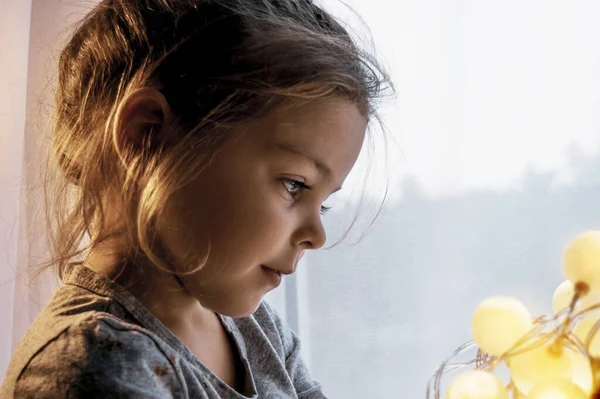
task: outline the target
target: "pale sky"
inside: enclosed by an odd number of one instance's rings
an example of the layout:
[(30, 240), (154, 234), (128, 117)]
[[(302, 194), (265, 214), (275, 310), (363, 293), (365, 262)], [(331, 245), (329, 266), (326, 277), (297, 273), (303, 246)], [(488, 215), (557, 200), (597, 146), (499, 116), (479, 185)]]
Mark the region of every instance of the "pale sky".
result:
[[(559, 184), (568, 184), (570, 175), (566, 159), (568, 149), (574, 146), (588, 156), (598, 155), (600, 148), (600, 23), (600, 2), (593, 0), (545, 0), (523, 1), (472, 0), (468, 1), (428, 0), (347, 0), (348, 4), (362, 16), (371, 30), (376, 48), (389, 68), (397, 91), (397, 100), (388, 103), (384, 112), (388, 130), (404, 153), (404, 158), (394, 157), (394, 176), (413, 175), (426, 194), (432, 197), (454, 196), (472, 190), (513, 190), (521, 188), (525, 171), (556, 172)], [(326, 7), (347, 20), (350, 14), (338, 0), (325, 0)], [(356, 19), (350, 16), (351, 23), (356, 26)]]

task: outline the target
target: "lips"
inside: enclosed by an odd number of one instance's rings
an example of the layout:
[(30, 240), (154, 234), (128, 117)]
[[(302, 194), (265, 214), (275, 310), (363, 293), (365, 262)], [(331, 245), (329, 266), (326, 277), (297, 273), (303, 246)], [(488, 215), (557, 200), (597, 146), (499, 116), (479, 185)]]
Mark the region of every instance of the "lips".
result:
[(295, 271), (295, 269), (291, 269), (287, 270), (276, 270), (283, 275), (290, 275), (294, 273)]
[(267, 266), (263, 265), (260, 266), (262, 267), (271, 271), (272, 271), (281, 275), (289, 275), (294, 273), (295, 272), (295, 268), (289, 269), (277, 269), (271, 268)]

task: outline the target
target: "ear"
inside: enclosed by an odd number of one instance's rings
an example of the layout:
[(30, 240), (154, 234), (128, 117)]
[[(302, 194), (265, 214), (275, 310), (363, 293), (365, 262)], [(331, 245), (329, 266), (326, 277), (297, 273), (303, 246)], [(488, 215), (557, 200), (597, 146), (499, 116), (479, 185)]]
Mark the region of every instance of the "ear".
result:
[(126, 166), (131, 155), (144, 151), (155, 149), (168, 142), (169, 133), (173, 118), (169, 104), (164, 95), (154, 88), (140, 88), (129, 94), (121, 104), (118, 109), (113, 132), (113, 140), (117, 153)]

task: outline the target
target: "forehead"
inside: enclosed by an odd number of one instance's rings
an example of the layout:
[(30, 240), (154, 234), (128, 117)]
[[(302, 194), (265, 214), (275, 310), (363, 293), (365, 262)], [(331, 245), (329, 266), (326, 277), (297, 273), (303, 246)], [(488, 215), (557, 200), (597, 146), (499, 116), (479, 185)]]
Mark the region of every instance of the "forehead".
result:
[[(350, 101), (340, 98), (319, 99), (308, 103), (297, 105), (292, 102), (284, 104), (272, 113), (266, 122), (272, 125), (274, 138), (280, 141), (292, 141), (296, 142), (320, 140), (327, 141), (328, 137), (334, 136), (350, 138), (354, 135), (363, 136), (367, 121), (360, 113), (358, 107)], [(315, 134), (313, 138), (309, 133), (313, 131), (329, 131), (331, 135)], [(305, 134), (296, 134), (301, 132)]]
[(291, 150), (322, 160), (330, 169), (346, 169), (349, 163), (353, 164), (358, 156), (365, 136), (367, 121), (353, 102), (342, 98), (329, 98), (298, 105), (291, 102), (286, 103), (265, 117), (255, 121), (249, 126), (250, 134), (263, 150), (273, 152)]

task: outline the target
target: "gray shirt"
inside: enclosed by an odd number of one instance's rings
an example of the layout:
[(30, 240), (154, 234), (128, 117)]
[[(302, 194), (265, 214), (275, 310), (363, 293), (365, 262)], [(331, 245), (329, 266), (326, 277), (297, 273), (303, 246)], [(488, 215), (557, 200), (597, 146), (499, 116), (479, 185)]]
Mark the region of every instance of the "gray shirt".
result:
[(63, 285), (56, 290), (48, 305), (41, 312), (15, 350), (0, 390), (0, 398), (190, 398), (325, 398), (318, 383), (312, 380), (299, 354), (299, 341), (296, 335), (288, 329), (273, 309), (264, 302), (252, 316), (236, 319), (219, 315), (221, 321), (238, 349), (245, 372), (244, 395), (240, 394), (222, 381), (198, 360), (189, 349), (127, 290), (97, 273), (81, 265), (74, 265), (63, 278)]

